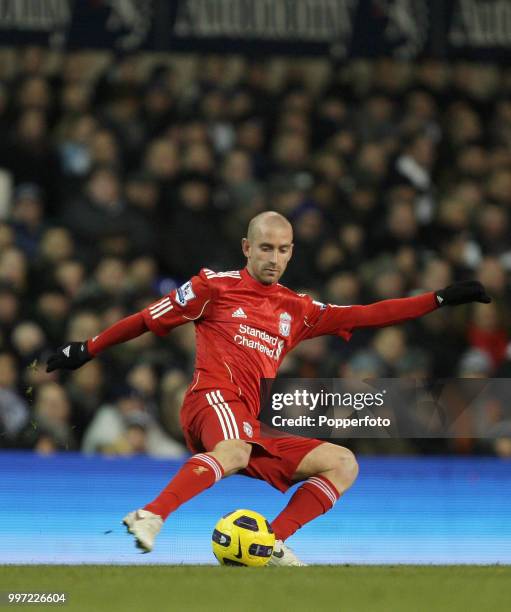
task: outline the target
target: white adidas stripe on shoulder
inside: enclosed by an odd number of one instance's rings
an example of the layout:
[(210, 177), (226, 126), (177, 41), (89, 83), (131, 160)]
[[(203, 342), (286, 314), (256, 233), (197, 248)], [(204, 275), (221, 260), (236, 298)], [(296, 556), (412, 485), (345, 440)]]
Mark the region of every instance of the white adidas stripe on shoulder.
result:
[(156, 313), (151, 313), (153, 319), (156, 319), (173, 309), (173, 307), (170, 303), (170, 305), (168, 305), (164, 308)]
[(169, 304), (170, 304), (170, 298), (167, 296), (155, 303), (150, 305), (148, 308), (149, 308), (150, 312), (156, 312), (162, 308), (163, 308)]
[(169, 297), (166, 297), (161, 300), (149, 306), (149, 312), (152, 319), (156, 319), (173, 309), (171, 302)]
[(209, 269), (204, 269), (205, 276), (209, 279), (212, 278), (223, 278), (227, 277), (234, 278), (241, 278), (240, 272), (235, 270), (231, 271), (219, 272), (217, 273)]

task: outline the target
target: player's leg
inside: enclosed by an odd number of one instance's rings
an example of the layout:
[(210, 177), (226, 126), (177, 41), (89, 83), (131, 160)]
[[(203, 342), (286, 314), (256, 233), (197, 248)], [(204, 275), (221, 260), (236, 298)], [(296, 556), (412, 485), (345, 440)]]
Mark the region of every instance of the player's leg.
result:
[(329, 443), (322, 443), (314, 448), (301, 459), (292, 477), (294, 481), (305, 481), (296, 491), (285, 508), (272, 523), (272, 527), (278, 540), (284, 541), (305, 524), (330, 510), (338, 499), (354, 482), (358, 474), (358, 465), (354, 455), (349, 449)]
[(147, 504), (143, 508), (128, 514), (123, 520), (128, 529), (136, 538), (136, 542), (138, 547), (148, 552), (153, 548), (155, 539), (168, 516), (186, 502), (198, 495), (224, 477), (231, 475), (244, 468), (248, 463), (252, 446), (241, 440), (232, 439), (219, 442), (212, 451), (196, 454), (187, 460), (172, 479), (153, 501)]
[(252, 445), (240, 439), (233, 439), (231, 440), (224, 440), (218, 443), (211, 452), (206, 453), (218, 461), (223, 466), (223, 476), (226, 477), (236, 473), (247, 466), (249, 461), (252, 449)]
[(259, 436), (252, 439), (258, 444), (253, 448), (247, 468), (243, 471), (246, 475), (264, 480), (279, 490), (284, 492), (297, 481), (306, 480), (298, 490), (294, 493), (286, 507), (273, 522), (272, 526), (276, 536), (276, 544), (269, 565), (291, 566), (304, 565), (283, 542), (303, 525), (331, 509), (338, 498), (354, 481), (358, 472), (358, 468), (354, 455), (347, 449), (318, 440), (294, 436), (276, 437), (271, 430), (265, 431), (261, 430)]
[(248, 463), (252, 446), (240, 439), (231, 439), (218, 442), (212, 451), (196, 454), (186, 461), (175, 476), (155, 499), (143, 508), (158, 515), (164, 520), (181, 505), (215, 483), (222, 478), (231, 475), (244, 468)]
[(352, 451), (344, 447), (330, 443), (324, 442), (306, 454), (300, 462), (293, 476), (293, 480), (297, 481), (301, 481), (311, 477), (321, 477), (330, 481), (341, 495), (352, 486), (358, 475), (358, 464)]
[(196, 454), (187, 460), (172, 479), (156, 498), (141, 509), (128, 514), (123, 521), (137, 540), (137, 545), (147, 551), (151, 550), (154, 544), (154, 540), (168, 516), (187, 501), (198, 495), (224, 477), (243, 469), (248, 464), (252, 446), (241, 439), (234, 415), (234, 410), (218, 389), (209, 393), (194, 393), (186, 397), (181, 413), (182, 426), (189, 449)]

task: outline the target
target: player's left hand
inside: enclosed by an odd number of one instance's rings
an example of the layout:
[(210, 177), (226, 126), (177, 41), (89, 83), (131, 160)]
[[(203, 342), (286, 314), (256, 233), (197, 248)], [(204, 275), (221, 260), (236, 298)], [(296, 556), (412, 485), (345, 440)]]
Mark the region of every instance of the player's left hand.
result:
[(436, 292), (436, 298), (439, 306), (450, 305), (457, 305), (474, 302), (485, 303), (490, 303), (492, 300), (487, 294), (483, 285), (478, 281), (461, 281), (450, 285), (442, 290)]

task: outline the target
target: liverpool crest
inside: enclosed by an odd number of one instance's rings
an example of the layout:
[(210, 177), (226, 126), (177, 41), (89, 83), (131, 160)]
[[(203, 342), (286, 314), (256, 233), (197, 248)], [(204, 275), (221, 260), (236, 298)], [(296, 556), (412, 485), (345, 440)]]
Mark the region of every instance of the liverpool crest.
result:
[(280, 335), (287, 337), (290, 335), (291, 326), (291, 322), (292, 318), (290, 314), (286, 312), (280, 314), (279, 327), (279, 331)]

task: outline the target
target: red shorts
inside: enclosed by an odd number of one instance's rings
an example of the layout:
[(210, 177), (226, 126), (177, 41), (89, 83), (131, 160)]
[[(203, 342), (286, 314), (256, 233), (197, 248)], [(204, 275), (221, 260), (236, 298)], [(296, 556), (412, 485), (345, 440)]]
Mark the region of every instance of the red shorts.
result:
[(268, 428), (253, 416), (244, 402), (230, 391), (221, 389), (195, 391), (186, 395), (181, 411), (180, 417), (187, 446), (191, 452), (196, 453), (212, 450), (218, 442), (228, 439), (241, 439), (253, 445), (249, 465), (239, 473), (263, 480), (283, 492), (294, 484), (293, 476), (301, 460), (323, 441), (285, 434)]

